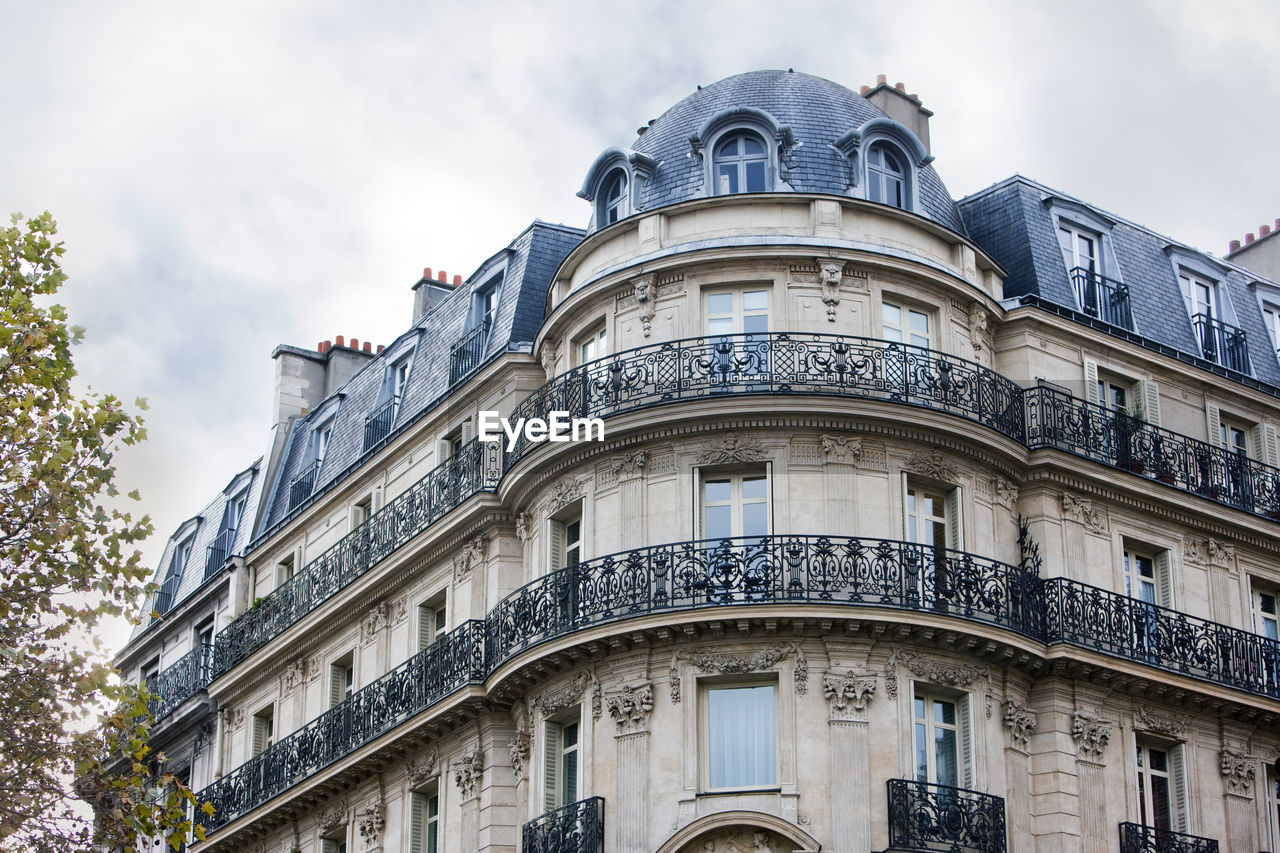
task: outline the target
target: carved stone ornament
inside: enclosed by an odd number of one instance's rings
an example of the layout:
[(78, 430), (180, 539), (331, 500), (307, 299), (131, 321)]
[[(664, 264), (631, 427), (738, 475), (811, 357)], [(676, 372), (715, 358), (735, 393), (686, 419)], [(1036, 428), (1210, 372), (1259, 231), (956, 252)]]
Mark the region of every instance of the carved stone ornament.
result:
[(343, 825), (347, 822), (348, 807), (345, 801), (340, 801), (321, 812), (318, 821), (321, 832), (329, 832)]
[(306, 673), (306, 660), (300, 658), (286, 665), (280, 676), (280, 685), (281, 693), (286, 696), (290, 695), (296, 687), (303, 683)]
[(1028, 710), (1026, 704), (1012, 700), (1005, 701), (1003, 721), (1008, 731), (1010, 742), (1013, 747), (1026, 751), (1029, 747), (1030, 738), (1037, 724), (1037, 719), (1035, 713)]
[(388, 606), (386, 602), (382, 602), (369, 610), (361, 623), (361, 640), (363, 645), (367, 646), (375, 643), (381, 633), (388, 624)]
[(985, 354), (989, 355), (993, 347), (991, 342), (990, 319), (986, 311), (981, 305), (975, 304), (969, 314), (969, 330), (971, 345), (977, 360), (981, 361)]
[(829, 322), (835, 322), (837, 309), (840, 301), (840, 293), (844, 264), (827, 259), (815, 259), (820, 272), (819, 279), (822, 286), (822, 296)]
[(787, 656), (795, 655), (794, 682), (795, 694), (802, 695), (807, 694), (808, 678), (807, 659), (797, 643), (788, 643), (769, 648), (759, 648), (748, 654), (735, 654), (696, 650), (688, 652), (676, 652), (671, 661), (672, 678), (672, 703), (679, 703), (678, 676), (677, 660), (686, 660), (704, 673), (733, 674), (750, 673), (769, 669)]
[(860, 459), (862, 452), (862, 441), (860, 437), (822, 434), (821, 438), (822, 450), (827, 461), (834, 463), (856, 464)]
[(420, 760), (411, 760), (405, 766), (406, 774), (413, 787), (422, 787), (430, 783), (438, 774), (439, 756), (437, 749), (433, 749)]
[(482, 752), (476, 747), (464, 753), (462, 757), (452, 764), (454, 780), (464, 800), (469, 799), (477, 795), (484, 767)]
[(245, 711), (242, 706), (237, 708), (227, 708), (221, 709), (221, 713), (224, 715), (225, 725), (229, 730), (234, 730), (239, 728), (244, 725), (245, 719)]
[(739, 438), (735, 432), (729, 431), (717, 442), (709, 443), (698, 456), (698, 462), (705, 465), (763, 461), (769, 458), (768, 452), (754, 436)]
[(896, 700), (898, 691), (896, 657), (892, 656), (885, 662), (885, 678), (886, 694), (891, 700)]
[(1229, 793), (1247, 796), (1252, 794), (1256, 770), (1254, 758), (1239, 752), (1224, 749), (1220, 754), (1220, 772), (1226, 782)]
[(794, 849), (795, 845), (779, 838), (767, 830), (757, 830), (737, 826), (720, 830), (711, 835), (704, 836), (693, 843), (684, 847), (681, 853), (785, 853)]
[(591, 694), (591, 711), (593, 720), (599, 721), (603, 712), (603, 691), (600, 683), (597, 679), (594, 683)]
[(541, 694), (533, 700), (532, 705), (536, 708), (545, 716), (550, 716), (581, 701), (592, 680), (590, 673), (584, 670), (575, 675), (567, 686)]
[(954, 688), (967, 687), (975, 681), (988, 675), (986, 670), (980, 667), (948, 663), (919, 655), (908, 653), (900, 653), (895, 656), (898, 662), (904, 665), (917, 675), (935, 684)]
[(943, 453), (936, 448), (930, 451), (916, 451), (906, 460), (905, 467), (910, 472), (946, 482), (955, 482), (958, 474), (957, 466)]
[(385, 806), (380, 802), (375, 802), (367, 805), (358, 811), (355, 816), (357, 830), (367, 849), (377, 846), (385, 826)]
[(832, 719), (849, 719), (853, 712), (864, 712), (874, 695), (876, 688), (875, 679), (850, 672), (839, 672), (833, 671), (823, 675), (823, 694), (829, 705), (829, 714)]
[(547, 378), (550, 379), (555, 376), (556, 367), (559, 359), (560, 351), (559, 347), (550, 341), (545, 341), (541, 346), (539, 354), (540, 360)]
[(528, 765), (528, 761), (531, 753), (532, 739), (528, 732), (518, 730), (514, 735), (509, 747), (510, 755), (510, 761), (513, 773), (517, 781), (523, 778)]
[(1082, 524), (1092, 533), (1102, 533), (1105, 529), (1105, 522), (1102, 512), (1091, 499), (1081, 497), (1068, 492), (1064, 492), (1061, 500), (1064, 517)]
[(529, 535), (527, 518), (525, 513), (522, 511), (515, 516), (515, 530), (517, 538), (522, 542), (526, 541)]
[(639, 316), (642, 324), (643, 335), (649, 338), (651, 331), (651, 323), (655, 313), (656, 291), (656, 281), (653, 275), (639, 276), (632, 281), (633, 287), (634, 299), (640, 310)]
[(1215, 540), (1211, 538), (1206, 540), (1206, 549), (1210, 565), (1229, 567), (1235, 562), (1235, 551), (1233, 545)]
[(626, 685), (618, 692), (605, 694), (604, 702), (620, 733), (628, 734), (647, 730), (649, 716), (653, 708), (653, 693), (651, 683), (645, 682), (634, 685)]
[(1095, 761), (1101, 761), (1113, 730), (1112, 725), (1099, 719), (1095, 712), (1075, 711), (1072, 716), (1072, 737), (1077, 746), (1080, 757)]
[(572, 502), (583, 497), (583, 483), (571, 477), (565, 477), (557, 482), (549, 492), (543, 503), (545, 514), (553, 514)]
[(1019, 489), (1017, 485), (1005, 480), (999, 478), (994, 480), (992, 488), (995, 501), (1000, 505), (1011, 510), (1016, 505), (1019, 493)]
[(622, 479), (636, 476), (642, 473), (646, 462), (646, 451), (642, 450), (616, 455), (611, 461), (611, 471), (618, 479)]
[(321, 653), (316, 653), (309, 658), (306, 665), (306, 677), (308, 682), (316, 682), (320, 677), (323, 670), (323, 657)]
[(466, 579), (476, 567), (480, 565), (484, 558), (484, 538), (478, 536), (465, 543), (454, 556), (453, 560), (455, 575), (455, 581), (460, 581)]
[(1135, 708), (1135, 728), (1153, 732), (1170, 737), (1183, 738), (1192, 718), (1189, 714), (1162, 714), (1142, 704), (1138, 704)]

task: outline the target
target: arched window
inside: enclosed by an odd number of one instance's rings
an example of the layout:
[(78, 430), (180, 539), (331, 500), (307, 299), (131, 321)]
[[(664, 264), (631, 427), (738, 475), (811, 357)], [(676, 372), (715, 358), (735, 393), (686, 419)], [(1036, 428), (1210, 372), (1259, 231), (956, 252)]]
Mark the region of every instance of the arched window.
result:
[(891, 205), (903, 209), (907, 208), (906, 180), (907, 174), (903, 159), (900, 154), (884, 143), (877, 143), (870, 148), (867, 155), (867, 198), (872, 201)]
[(715, 183), (715, 194), (720, 195), (768, 191), (768, 148), (762, 139), (754, 133), (737, 132), (718, 142), (713, 159), (713, 172)]
[(626, 172), (622, 169), (615, 169), (605, 178), (599, 198), (600, 202), (600, 211), (598, 227), (610, 225), (629, 215), (628, 192), (628, 180)]

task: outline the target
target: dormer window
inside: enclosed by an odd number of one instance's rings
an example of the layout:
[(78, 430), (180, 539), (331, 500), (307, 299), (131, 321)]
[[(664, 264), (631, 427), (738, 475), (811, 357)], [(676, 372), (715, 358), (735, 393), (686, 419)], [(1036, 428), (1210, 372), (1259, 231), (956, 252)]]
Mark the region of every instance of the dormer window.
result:
[(473, 327), (482, 326), (486, 329), (490, 329), (496, 316), (499, 300), (502, 280), (500, 276), (495, 278), (474, 291), (472, 311)]
[(312, 438), (313, 459), (317, 470), (322, 466), (331, 442), (333, 431), (333, 421), (329, 420), (315, 429)]
[(867, 159), (868, 181), (867, 185), (868, 199), (874, 202), (888, 204), (901, 209), (907, 209), (907, 172), (904, 160), (899, 153), (886, 143), (877, 143), (869, 149)]
[(908, 211), (917, 210), (917, 174), (934, 159), (913, 131), (897, 121), (885, 117), (872, 119), (840, 136), (831, 144), (849, 160), (850, 195)]
[(164, 580), (154, 602), (154, 609), (164, 615), (173, 607), (182, 578), (194, 544), (194, 530), (174, 546)]
[(735, 132), (716, 144), (714, 161), (715, 194), (722, 195), (768, 191), (767, 179), (768, 173), (768, 147), (758, 135), (750, 132)]
[(609, 173), (603, 185), (600, 197), (600, 208), (598, 220), (601, 227), (613, 224), (629, 215), (630, 211), (630, 206), (628, 202), (628, 193), (629, 183), (627, 174), (623, 169), (618, 168)]

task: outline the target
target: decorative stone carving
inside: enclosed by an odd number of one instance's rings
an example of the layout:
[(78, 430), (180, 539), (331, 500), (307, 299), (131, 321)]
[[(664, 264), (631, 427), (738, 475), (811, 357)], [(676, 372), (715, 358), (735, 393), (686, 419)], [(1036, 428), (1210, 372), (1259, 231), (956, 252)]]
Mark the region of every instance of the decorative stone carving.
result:
[(380, 802), (373, 802), (360, 809), (355, 816), (357, 830), (367, 849), (375, 848), (380, 840), (385, 824), (385, 806)]
[(407, 595), (396, 599), (391, 604), (391, 624), (394, 626), (402, 624), (408, 619), (409, 609), (409, 598)]
[(656, 292), (654, 275), (639, 276), (633, 280), (634, 299), (640, 310), (639, 316), (642, 324), (643, 335), (649, 338), (651, 331), (651, 323), (655, 313)]
[(645, 682), (634, 685), (626, 685), (619, 692), (604, 695), (604, 702), (620, 733), (628, 734), (647, 730), (649, 716), (653, 707), (653, 693), (651, 683)]
[(287, 696), (292, 694), (293, 690), (305, 681), (306, 671), (306, 659), (299, 658), (286, 665), (280, 676), (280, 688), (282, 695)]
[(1080, 757), (1095, 761), (1101, 760), (1112, 733), (1112, 725), (1099, 719), (1096, 713), (1076, 710), (1072, 716), (1072, 737), (1077, 746)]
[(593, 720), (597, 721), (601, 718), (603, 711), (603, 693), (601, 685), (597, 679), (594, 683), (591, 695), (591, 708)]
[(242, 706), (237, 708), (224, 708), (219, 711), (223, 714), (225, 727), (230, 730), (234, 730), (243, 726), (245, 721), (245, 711)]
[(844, 264), (827, 259), (815, 259), (820, 272), (819, 279), (822, 286), (822, 296), (829, 322), (835, 322), (837, 307), (840, 301), (840, 293)]
[(829, 714), (832, 719), (849, 719), (853, 712), (864, 712), (874, 695), (876, 688), (874, 679), (849, 672), (832, 671), (823, 676), (823, 694), (829, 705)]
[(529, 534), (527, 518), (525, 513), (522, 511), (515, 516), (515, 530), (517, 538), (523, 543), (527, 540)]
[(1017, 502), (1019, 493), (1019, 489), (1017, 485), (1005, 480), (997, 478), (992, 485), (993, 495), (997, 504), (1009, 509), (1013, 509)]
[(549, 515), (558, 511), (571, 502), (581, 499), (583, 495), (583, 483), (571, 477), (565, 477), (557, 482), (543, 501), (544, 513)]
[(557, 363), (559, 359), (560, 349), (557, 345), (550, 341), (545, 341), (540, 348), (539, 357), (547, 379), (550, 379), (555, 376)]
[(959, 688), (968, 686), (978, 679), (986, 677), (986, 670), (980, 667), (949, 663), (910, 653), (900, 653), (895, 656), (899, 662), (906, 666), (917, 675), (933, 683), (945, 686)]
[(1012, 700), (1005, 701), (1003, 721), (1008, 731), (1010, 742), (1013, 747), (1026, 751), (1029, 747), (1030, 738), (1036, 727), (1037, 721), (1035, 713), (1028, 710), (1026, 704)]
[(1235, 550), (1233, 545), (1208, 538), (1206, 542), (1206, 548), (1209, 564), (1230, 568), (1235, 560)]
[(698, 456), (698, 462), (705, 465), (764, 461), (769, 458), (768, 452), (754, 435), (740, 439), (734, 431), (729, 431), (717, 442), (708, 444)]
[(885, 662), (885, 677), (886, 694), (891, 700), (896, 700), (898, 692), (896, 657), (892, 656)]
[(541, 694), (533, 700), (532, 706), (540, 710), (544, 716), (550, 716), (576, 703), (580, 702), (592, 680), (590, 673), (584, 670), (575, 675), (567, 686)]
[(679, 671), (677, 663), (677, 657), (673, 655), (670, 666), (669, 675), (669, 687), (670, 697), (672, 704), (679, 704), (681, 700), (681, 684)]
[(469, 577), (473, 570), (480, 565), (484, 558), (484, 537), (478, 536), (465, 543), (454, 556), (453, 561), (455, 573), (455, 582), (461, 581)]
[(637, 476), (643, 472), (646, 460), (646, 451), (642, 450), (616, 455), (611, 461), (611, 470), (617, 479), (624, 479)]
[(330, 832), (346, 823), (348, 810), (346, 801), (338, 801), (333, 805), (321, 812), (318, 820), (319, 828), (323, 833)]
[(943, 453), (937, 448), (930, 451), (917, 450), (906, 460), (905, 467), (909, 472), (947, 482), (955, 483), (958, 473), (957, 466)]
[(769, 648), (760, 648), (749, 654), (734, 654), (697, 650), (689, 652), (676, 652), (671, 661), (672, 682), (672, 703), (679, 703), (678, 674), (678, 660), (686, 660), (703, 672), (726, 674), (750, 673), (770, 668), (788, 655), (795, 656), (794, 688), (797, 695), (807, 694), (808, 678), (807, 659), (797, 643), (788, 643)]
[(430, 783), (438, 775), (439, 755), (438, 750), (433, 748), (423, 759), (415, 761), (411, 760), (404, 766), (410, 782), (413, 787), (422, 787)]
[(720, 830), (709, 836), (704, 837), (682, 849), (681, 853), (784, 853), (793, 849), (795, 845), (778, 838), (771, 832), (764, 830), (755, 830), (738, 826)]
[(1135, 727), (1167, 736), (1180, 738), (1184, 736), (1191, 719), (1191, 715), (1181, 714), (1162, 714), (1142, 704), (1138, 704), (1135, 708)]
[(1072, 493), (1064, 492), (1061, 500), (1064, 517), (1082, 524), (1092, 533), (1102, 533), (1105, 529), (1105, 523), (1103, 513), (1094, 503), (1091, 499), (1081, 497)]
[(988, 357), (993, 347), (990, 326), (990, 319), (985, 309), (979, 304), (975, 303), (971, 309), (968, 317), (970, 341), (975, 355), (975, 359), (982, 361), (985, 353)]
[(1240, 752), (1224, 749), (1220, 754), (1220, 772), (1226, 782), (1229, 793), (1247, 796), (1251, 796), (1256, 772), (1255, 759)]
[(862, 453), (862, 441), (860, 437), (822, 434), (821, 438), (822, 450), (828, 462), (838, 463), (855, 464), (859, 461)]
[(386, 602), (382, 602), (369, 609), (361, 623), (361, 643), (366, 646), (375, 643), (381, 633), (388, 623), (388, 608)]
[(469, 799), (477, 795), (484, 767), (482, 753), (477, 746), (465, 752), (459, 760), (455, 761), (452, 765), (454, 780), (463, 799)]
[(517, 730), (510, 744), (510, 761), (513, 773), (517, 781), (523, 779), (531, 752), (532, 742), (531, 736), (527, 731)]

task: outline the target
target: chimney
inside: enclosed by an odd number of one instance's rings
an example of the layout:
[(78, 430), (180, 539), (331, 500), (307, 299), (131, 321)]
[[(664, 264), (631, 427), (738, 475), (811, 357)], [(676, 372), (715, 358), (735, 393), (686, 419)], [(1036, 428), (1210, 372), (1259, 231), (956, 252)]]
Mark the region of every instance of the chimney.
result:
[(447, 273), (441, 269), (438, 273), (438, 278), (433, 278), (433, 269), (428, 267), (423, 269), (423, 276), (412, 287), (414, 294), (413, 316), (412, 322), (416, 324), (418, 320), (436, 305), (445, 299), (454, 289), (462, 284), (462, 278), (459, 274), (454, 276), (452, 286), (448, 282)]
[(888, 84), (886, 75), (878, 74), (876, 80), (876, 85), (868, 89), (863, 86), (862, 93), (865, 98), (891, 118), (907, 127), (919, 138), (927, 152), (932, 153), (929, 132), (929, 118), (934, 114), (924, 107), (918, 95), (908, 93), (904, 83)]
[(1263, 237), (1268, 236), (1271, 232), (1271, 226), (1264, 224), (1259, 226), (1259, 239)]
[(1233, 253), (1237, 251), (1241, 248), (1241, 240), (1230, 240), (1229, 243), (1229, 247), (1228, 254)]

